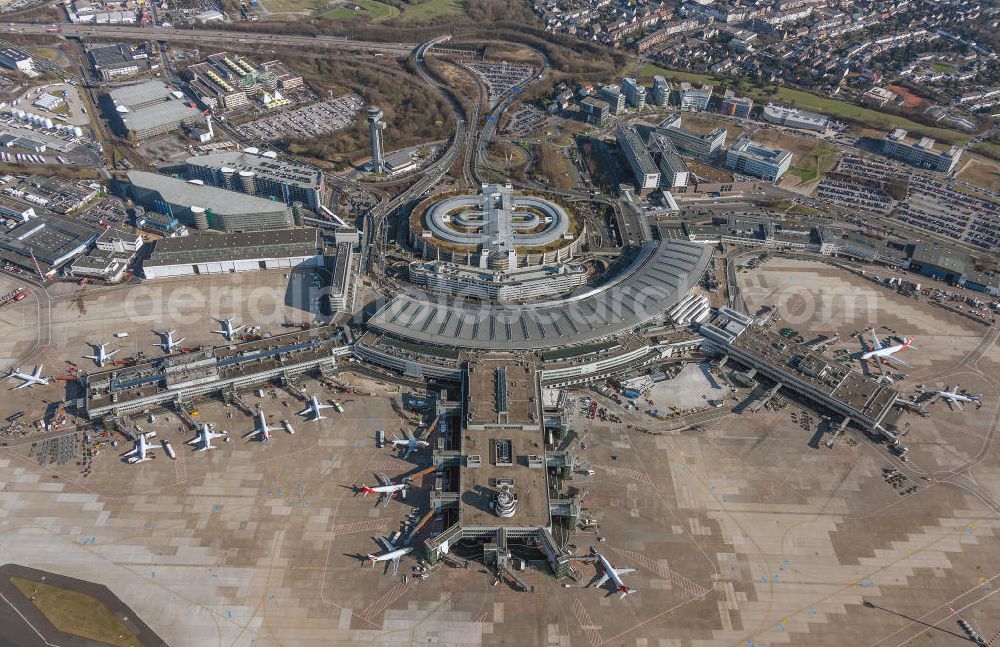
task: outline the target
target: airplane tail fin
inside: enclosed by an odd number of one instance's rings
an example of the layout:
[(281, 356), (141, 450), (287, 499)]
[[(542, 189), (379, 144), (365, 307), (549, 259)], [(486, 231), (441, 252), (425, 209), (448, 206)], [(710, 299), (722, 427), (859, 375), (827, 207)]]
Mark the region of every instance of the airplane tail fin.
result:
[(368, 554), (366, 558), (365, 563), (371, 562), (373, 568), (374, 568), (377, 561), (376, 556), (372, 554)]
[(912, 342), (915, 340), (915, 337), (907, 337), (904, 341), (903, 347), (906, 348), (916, 348), (918, 347), (914, 346)]
[(620, 587), (621, 594), (620, 599), (623, 599), (628, 596), (638, 593), (638, 590), (625, 586)]

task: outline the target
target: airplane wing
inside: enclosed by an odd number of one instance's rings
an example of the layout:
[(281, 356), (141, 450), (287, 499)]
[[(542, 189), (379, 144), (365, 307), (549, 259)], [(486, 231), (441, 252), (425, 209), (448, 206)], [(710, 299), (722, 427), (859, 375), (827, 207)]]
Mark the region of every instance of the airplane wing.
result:
[(636, 571), (632, 568), (627, 568), (617, 569), (617, 568), (613, 570), (615, 570), (615, 574), (620, 575), (631, 573)]
[(194, 445), (200, 443), (202, 439), (200, 435), (192, 439), (184, 442), (186, 443), (184, 444), (190, 445)]
[(87, 356), (83, 356), (84, 358), (94, 360), (95, 362), (99, 359), (97, 355), (89, 355)]
[(385, 537), (379, 536), (378, 538), (379, 542), (383, 545), (386, 551), (390, 551), (395, 550), (395, 546)]
[(872, 328), (871, 333), (873, 344), (873, 350), (880, 350), (883, 348), (881, 343), (876, 333), (874, 328)]
[(397, 557), (392, 560), (393, 566), (393, 574), (395, 577), (398, 573), (399, 559), (399, 557)]
[(959, 410), (964, 411), (964, 407), (961, 401), (957, 400), (952, 401), (949, 401), (949, 404), (955, 404), (953, 405), (959, 409)]
[(134, 447), (134, 448), (122, 454), (122, 458), (130, 458), (133, 456), (137, 456), (139, 452), (139, 451), (138, 447)]
[(898, 358), (893, 355), (889, 359), (890, 362), (894, 362), (900, 364), (905, 367), (912, 368), (912, 365), (903, 360)]
[(375, 478), (379, 481), (380, 485), (390, 485), (391, 481), (385, 474), (381, 473), (375, 473)]
[(394, 493), (384, 493), (382, 496), (383, 500), (382, 501), (382, 506), (383, 508), (387, 508), (388, 504), (391, 500), (393, 497)]
[(608, 581), (609, 577), (609, 573), (604, 573), (600, 579), (594, 584), (594, 588), (600, 588)]
[(28, 387), (32, 385), (32, 382), (28, 381), (24, 381), (19, 385), (12, 388), (11, 390), (16, 390)]
[(409, 457), (413, 450), (411, 446), (406, 444), (405, 449), (402, 457), (404, 460)]
[(297, 415), (303, 416), (307, 415), (312, 411), (311, 407), (307, 407), (307, 408), (297, 413)]
[(109, 357), (119, 352), (122, 349), (116, 349), (112, 351), (105, 353), (105, 357)]

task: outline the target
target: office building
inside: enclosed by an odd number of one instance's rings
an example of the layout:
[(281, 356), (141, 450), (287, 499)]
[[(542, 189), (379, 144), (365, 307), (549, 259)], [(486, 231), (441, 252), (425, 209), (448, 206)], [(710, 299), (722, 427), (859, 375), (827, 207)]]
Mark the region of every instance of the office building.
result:
[(956, 146), (952, 146), (946, 151), (935, 150), (935, 139), (924, 137), (913, 143), (906, 141), (907, 131), (902, 129), (895, 129), (886, 135), (882, 141), (882, 153), (887, 157), (899, 160), (920, 168), (947, 173), (952, 171), (957, 166), (962, 150)]
[(616, 129), (616, 139), (621, 153), (628, 163), (630, 168), (637, 188), (641, 191), (651, 190), (657, 188), (660, 182), (660, 171), (635, 128), (620, 122)]
[(0, 48), (0, 64), (7, 68), (25, 73), (29, 73), (33, 72), (33, 61), (31, 55), (22, 49), (12, 45), (7, 45)]
[(671, 87), (670, 83), (662, 76), (655, 76), (653, 85), (652, 94), (653, 103), (657, 106), (664, 107), (670, 103)]
[(609, 104), (602, 100), (592, 97), (586, 97), (580, 101), (580, 110), (586, 122), (593, 125), (601, 125), (605, 123), (609, 117), (610, 113)]
[(629, 107), (640, 109), (646, 106), (646, 89), (633, 78), (625, 78), (622, 82), (622, 91), (625, 96), (626, 102)]
[(286, 97), (280, 96), (303, 85), (302, 77), (294, 72), (280, 61), (276, 60), (259, 64), (245, 57), (227, 52), (221, 52), (207, 56), (206, 61), (188, 67), (184, 72), (192, 88), (206, 105), (231, 110), (247, 106), (252, 98), (259, 100), (268, 107), (278, 107), (292, 102)]
[(324, 190), (324, 175), (319, 169), (305, 164), (278, 159), (275, 152), (262, 152), (255, 148), (248, 148), (241, 151), (218, 152), (202, 156), (191, 157), (186, 160), (188, 178), (201, 180), (213, 186), (280, 201), (288, 205), (299, 202), (313, 210), (317, 210), (322, 202)]
[(681, 114), (674, 114), (666, 118), (657, 126), (656, 131), (666, 135), (680, 153), (696, 158), (702, 161), (709, 161), (724, 150), (728, 130), (724, 128), (717, 128), (705, 134), (682, 127)]
[(199, 180), (188, 181), (158, 174), (141, 171), (129, 171), (127, 175), (129, 184), (124, 188), (128, 196), (145, 208), (174, 217), (183, 224), (203, 230), (240, 231), (281, 229), (293, 226), (291, 209), (282, 202), (208, 186)]
[(789, 168), (792, 157), (791, 152), (783, 149), (772, 148), (753, 143), (747, 133), (735, 141), (733, 145), (727, 152), (725, 166), (736, 173), (758, 177), (770, 181), (777, 181)]
[(156, 241), (149, 258), (142, 262), (144, 278), (149, 279), (187, 275), (199, 275), (290, 268), (302, 265), (319, 267), (323, 262), (323, 244), (317, 228), (294, 228), (262, 232), (211, 234), (207, 233), (175, 238), (166, 238)]
[(677, 152), (669, 137), (652, 129), (647, 136), (646, 147), (661, 173), (660, 186), (669, 189), (687, 186), (689, 182), (690, 172), (687, 165)]
[(830, 118), (816, 113), (770, 103), (762, 111), (761, 116), (764, 121), (792, 128), (821, 132), (825, 132), (830, 124)]
[(626, 107), (625, 96), (617, 86), (606, 86), (601, 88), (598, 92), (597, 98), (601, 99), (607, 103), (609, 107), (609, 111), (611, 115), (617, 115), (623, 113)]
[(707, 110), (715, 87), (709, 85), (704, 85), (700, 88), (696, 88), (691, 84), (687, 82), (681, 82), (679, 91), (681, 108), (685, 108), (697, 110)]
[(749, 97), (739, 97), (731, 90), (727, 89), (724, 96), (722, 106), (722, 113), (728, 115), (744, 119), (749, 118), (753, 105), (753, 100)]
[(367, 116), (369, 125), (371, 160), (371, 171), (378, 173), (383, 171), (384, 163), (384, 150), (383, 137), (382, 133), (387, 125), (383, 120), (384, 114), (379, 108), (373, 107), (368, 108)]
[(204, 123), (205, 119), (201, 112), (186, 101), (184, 95), (180, 91), (172, 90), (162, 81), (152, 80), (111, 90), (107, 96), (113, 107), (120, 126), (131, 141), (136, 143), (178, 130), (184, 125), (192, 125)]

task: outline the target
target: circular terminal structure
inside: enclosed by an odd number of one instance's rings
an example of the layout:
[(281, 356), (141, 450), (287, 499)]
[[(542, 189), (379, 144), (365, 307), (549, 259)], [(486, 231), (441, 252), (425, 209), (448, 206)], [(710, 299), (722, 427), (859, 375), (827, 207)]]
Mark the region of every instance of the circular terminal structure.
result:
[(567, 261), (578, 252), (584, 233), (566, 210), (554, 201), (537, 196), (515, 194), (510, 184), (483, 185), (478, 195), (455, 195), (437, 199), (419, 206), (411, 219), (410, 243), (426, 258), (498, 270), (508, 271), (531, 265)]

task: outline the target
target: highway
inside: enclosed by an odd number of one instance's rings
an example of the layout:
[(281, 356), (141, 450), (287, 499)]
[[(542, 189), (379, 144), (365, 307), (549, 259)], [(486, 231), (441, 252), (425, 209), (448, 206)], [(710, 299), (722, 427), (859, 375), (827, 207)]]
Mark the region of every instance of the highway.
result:
[[(372, 51), (404, 57), (409, 55), (417, 45), (412, 43), (388, 43), (356, 40), (332, 36), (310, 36), (291, 34), (278, 34), (216, 30), (180, 30), (169, 28), (145, 28), (136, 26), (80, 24), (63, 23), (59, 25), (62, 36), (122, 40), (155, 40), (163, 42), (200, 44), (215, 41), (230, 45), (234, 43), (249, 44), (264, 44)], [(46, 24), (8, 23), (3, 28), (10, 33), (45, 35), (52, 25)]]
[(389, 201), (379, 205), (366, 216), (366, 224), (362, 244), (361, 267), (366, 271), (371, 271), (378, 276), (381, 268), (374, 267), (373, 258), (379, 254), (373, 254), (373, 248), (378, 246), (385, 237), (385, 219), (397, 209), (428, 191), (443, 177), (465, 147), (466, 143), (468, 128), (461, 105), (451, 93), (431, 76), (424, 59), (426, 52), (436, 44), (450, 40), (450, 34), (437, 38), (417, 46), (415, 59), (417, 70), (423, 81), (448, 100), (452, 108), (456, 122), (456, 130), (448, 147), (439, 159), (427, 166), (421, 174), (421, 178), (410, 187)]

